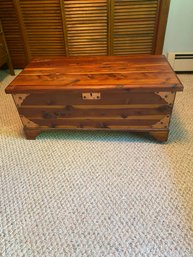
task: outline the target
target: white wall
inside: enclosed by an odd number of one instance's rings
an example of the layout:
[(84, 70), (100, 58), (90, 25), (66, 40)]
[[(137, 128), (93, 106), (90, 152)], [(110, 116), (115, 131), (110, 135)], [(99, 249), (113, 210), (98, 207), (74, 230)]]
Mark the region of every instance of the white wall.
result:
[(192, 51), (193, 53), (193, 0), (171, 0), (170, 8), (167, 26), (163, 51), (165, 55), (169, 52), (178, 51), (186, 52), (187, 51)]

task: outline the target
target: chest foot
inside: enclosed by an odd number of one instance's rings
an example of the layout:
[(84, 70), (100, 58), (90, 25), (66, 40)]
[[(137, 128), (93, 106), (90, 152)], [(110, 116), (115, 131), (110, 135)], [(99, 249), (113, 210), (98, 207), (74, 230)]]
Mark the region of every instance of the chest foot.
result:
[(155, 139), (160, 142), (166, 142), (168, 140), (169, 130), (164, 130), (166, 131), (152, 131), (148, 133)]
[(41, 133), (41, 130), (40, 129), (36, 129), (24, 128), (24, 132), (26, 137), (26, 139), (31, 140), (35, 140), (37, 136)]

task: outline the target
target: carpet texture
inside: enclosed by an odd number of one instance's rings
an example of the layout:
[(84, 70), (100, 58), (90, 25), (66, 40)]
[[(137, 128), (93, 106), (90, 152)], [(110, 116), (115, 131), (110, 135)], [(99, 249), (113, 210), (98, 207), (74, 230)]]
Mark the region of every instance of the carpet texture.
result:
[(42, 133), (35, 141), (27, 141), (23, 135), (21, 123), (18, 116), (11, 96), (4, 93), (4, 87), (15, 77), (9, 76), (6, 72), (1, 72), (0, 99), (0, 206), (1, 215), (0, 232), (1, 237), (0, 246), (0, 256), (5, 257), (13, 256), (22, 257), (32, 256), (49, 257), (77, 256), (96, 257), (114, 257), (118, 256), (141, 257), (156, 257), (160, 256), (173, 257), (193, 256), (193, 110), (193, 75), (181, 75), (180, 77), (185, 87), (184, 92), (177, 95), (171, 126), (171, 131), (168, 143), (160, 144), (149, 137), (125, 132), (80, 132), (74, 131)]

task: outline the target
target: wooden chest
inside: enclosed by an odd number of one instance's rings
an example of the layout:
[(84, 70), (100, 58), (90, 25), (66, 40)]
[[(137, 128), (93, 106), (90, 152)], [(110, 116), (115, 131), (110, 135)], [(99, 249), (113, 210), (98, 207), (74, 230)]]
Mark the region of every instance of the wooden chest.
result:
[(109, 130), (121, 130), (141, 132), (141, 131), (150, 133), (153, 137), (160, 141), (166, 141), (168, 137), (169, 127), (176, 91), (182, 91), (183, 87), (168, 63), (164, 56), (148, 55), (134, 55), (123, 57), (117, 56), (87, 57), (38, 58), (33, 60), (11, 83), (6, 89), (6, 93), (12, 94), (13, 98), (22, 121), (27, 139), (35, 139), (38, 134), (42, 131), (54, 129)]

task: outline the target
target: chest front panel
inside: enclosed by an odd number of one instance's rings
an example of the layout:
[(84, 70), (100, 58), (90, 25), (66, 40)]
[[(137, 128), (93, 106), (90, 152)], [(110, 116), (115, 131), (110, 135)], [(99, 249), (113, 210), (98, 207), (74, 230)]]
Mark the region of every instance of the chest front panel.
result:
[(24, 126), (31, 127), (58, 128), (93, 129), (98, 129), (102, 128), (111, 129), (133, 129), (168, 128), (170, 116), (172, 111), (175, 95), (175, 93), (169, 92), (143, 92), (133, 93), (121, 90), (116, 92), (100, 91), (100, 99), (84, 99), (84, 93), (80, 92), (60, 94), (17, 94), (13, 95), (16, 105)]

